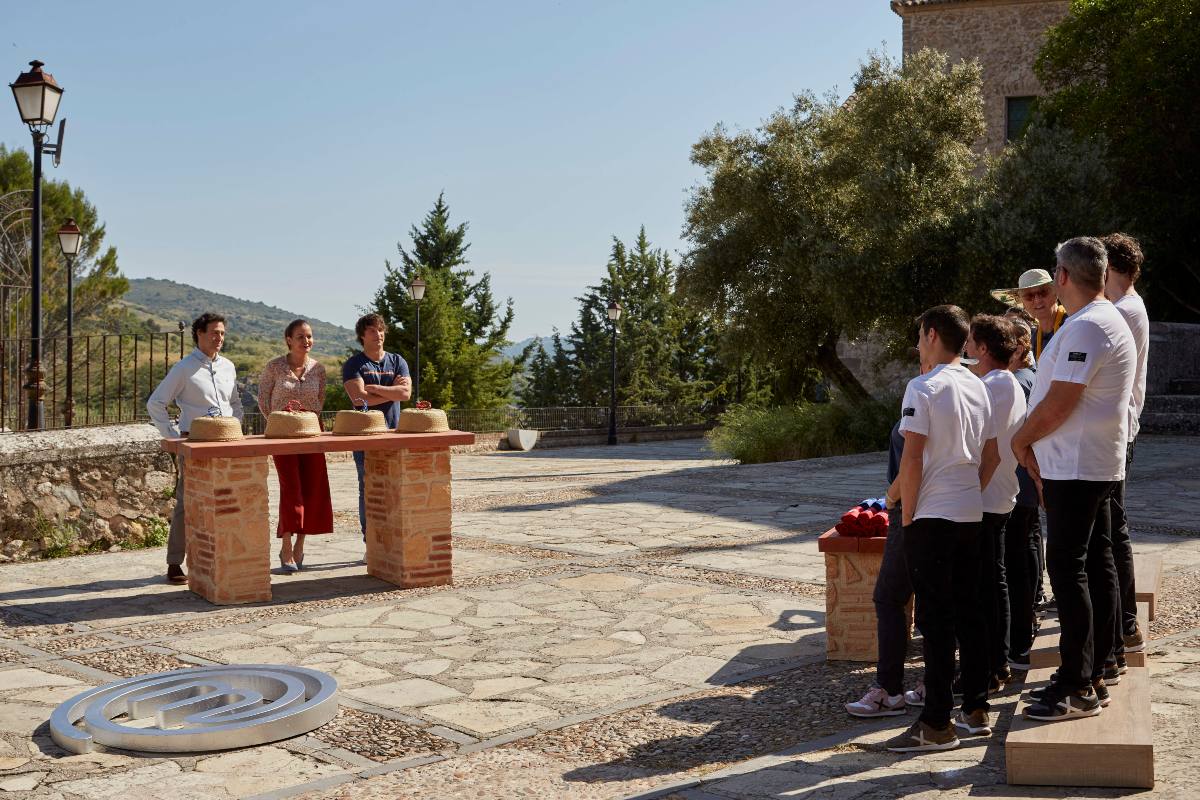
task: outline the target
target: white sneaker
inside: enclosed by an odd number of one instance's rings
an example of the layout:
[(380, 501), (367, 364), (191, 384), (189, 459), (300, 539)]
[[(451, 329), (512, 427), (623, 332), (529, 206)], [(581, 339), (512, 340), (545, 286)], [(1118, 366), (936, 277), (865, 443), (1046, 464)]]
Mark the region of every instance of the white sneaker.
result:
[(903, 715), (907, 713), (904, 695), (889, 696), (885, 690), (879, 687), (873, 687), (859, 700), (845, 705), (846, 711), (853, 716), (861, 718), (871, 718)]
[(904, 700), (907, 705), (918, 707), (923, 707), (925, 704), (925, 696), (926, 692), (924, 683), (921, 680), (914, 689), (904, 692)]

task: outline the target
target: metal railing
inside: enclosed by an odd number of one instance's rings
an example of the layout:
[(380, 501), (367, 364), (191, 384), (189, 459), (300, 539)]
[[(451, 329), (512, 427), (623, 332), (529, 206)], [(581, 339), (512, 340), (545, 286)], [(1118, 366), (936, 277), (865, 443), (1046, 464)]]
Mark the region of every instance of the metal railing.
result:
[[(148, 420), (146, 402), (150, 394), (169, 369), (186, 354), (184, 334), (179, 332), (83, 335), (72, 337), (70, 349), (66, 336), (42, 339), (42, 365), (45, 387), (43, 399), (45, 429), (113, 424)], [(31, 339), (0, 339), (0, 433), (27, 430), (29, 393), (25, 390)], [(67, 392), (67, 351), (72, 350), (73, 388), (70, 399)]]
[[(526, 408), (506, 407), (495, 409), (451, 409), (447, 411), (448, 422), (451, 429), (481, 433), (502, 432), (511, 428), (537, 429), (542, 431), (566, 430), (607, 429), (609, 414), (609, 407), (570, 407)], [(618, 406), (617, 421), (619, 428), (671, 425), (699, 424), (711, 420), (714, 416), (701, 410), (675, 407), (643, 406)], [(260, 434), (265, 431), (265, 418), (258, 412), (246, 412), (242, 428), (247, 435)], [(331, 430), (336, 411), (324, 411), (320, 413), (323, 430)]]

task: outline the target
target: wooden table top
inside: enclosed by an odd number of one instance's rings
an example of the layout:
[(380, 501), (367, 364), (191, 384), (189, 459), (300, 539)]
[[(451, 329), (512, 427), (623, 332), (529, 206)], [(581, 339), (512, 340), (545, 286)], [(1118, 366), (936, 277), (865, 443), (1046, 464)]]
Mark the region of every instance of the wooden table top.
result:
[(227, 442), (203, 442), (180, 438), (163, 439), (160, 446), (168, 452), (181, 454), (192, 459), (224, 458), (350, 451), (418, 449), (440, 449), (452, 446), (475, 444), (474, 433), (453, 430), (439, 433), (390, 433), (371, 435), (337, 435), (327, 432), (315, 437), (287, 439), (275, 438), (269, 439), (261, 435), (248, 436), (240, 440)]

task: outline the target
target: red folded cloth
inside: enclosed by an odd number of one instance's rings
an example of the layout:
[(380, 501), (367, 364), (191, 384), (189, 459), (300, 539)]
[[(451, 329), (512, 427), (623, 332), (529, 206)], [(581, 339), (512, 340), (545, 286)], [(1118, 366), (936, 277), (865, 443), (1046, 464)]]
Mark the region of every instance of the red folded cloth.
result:
[(860, 536), (867, 537), (886, 536), (888, 528), (888, 513), (884, 511), (877, 511), (856, 506), (844, 514), (839, 522), (835, 527), (839, 534), (846, 536)]

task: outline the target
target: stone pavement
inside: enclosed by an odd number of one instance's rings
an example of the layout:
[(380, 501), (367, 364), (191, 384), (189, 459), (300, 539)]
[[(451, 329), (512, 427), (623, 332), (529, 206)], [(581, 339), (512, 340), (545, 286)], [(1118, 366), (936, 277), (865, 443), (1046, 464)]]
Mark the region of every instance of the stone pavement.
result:
[[(838, 798), (976, 794), (994, 797), (1113, 796), (1127, 792), (1004, 787), (1002, 733), (943, 755), (901, 758), (878, 747), (905, 719), (866, 723), (847, 718), (840, 704), (861, 694), (871, 679), (869, 665), (824, 663), (823, 562), (814, 540), (851, 501), (881, 493), (885, 460), (880, 454), (754, 466), (723, 463), (694, 441), (454, 457), (455, 586), (403, 591), (365, 576), (357, 527), (353, 464), (330, 463), (338, 525), (334, 535), (308, 539), (305, 572), (272, 576), (274, 601), (249, 607), (216, 607), (162, 581), (162, 549), (0, 566), (0, 796), (52, 798), (398, 797), (741, 798), (829, 796)], [(56, 703), (114, 677), (200, 664), (257, 662), (305, 665), (326, 671), (340, 681), (342, 709), (336, 720), (306, 736), (246, 750), (168, 758), (110, 752), (67, 757), (50, 742), (45, 722)], [(1200, 726), (1200, 525), (1191, 513), (1200, 499), (1200, 440), (1147, 437), (1139, 444), (1129, 492), (1137, 552), (1162, 551), (1167, 569), (1162, 613), (1152, 628), (1158, 787), (1152, 796), (1189, 796), (1199, 768), (1190, 757)], [(1015, 702), (1016, 690), (998, 707), (1002, 732)]]

